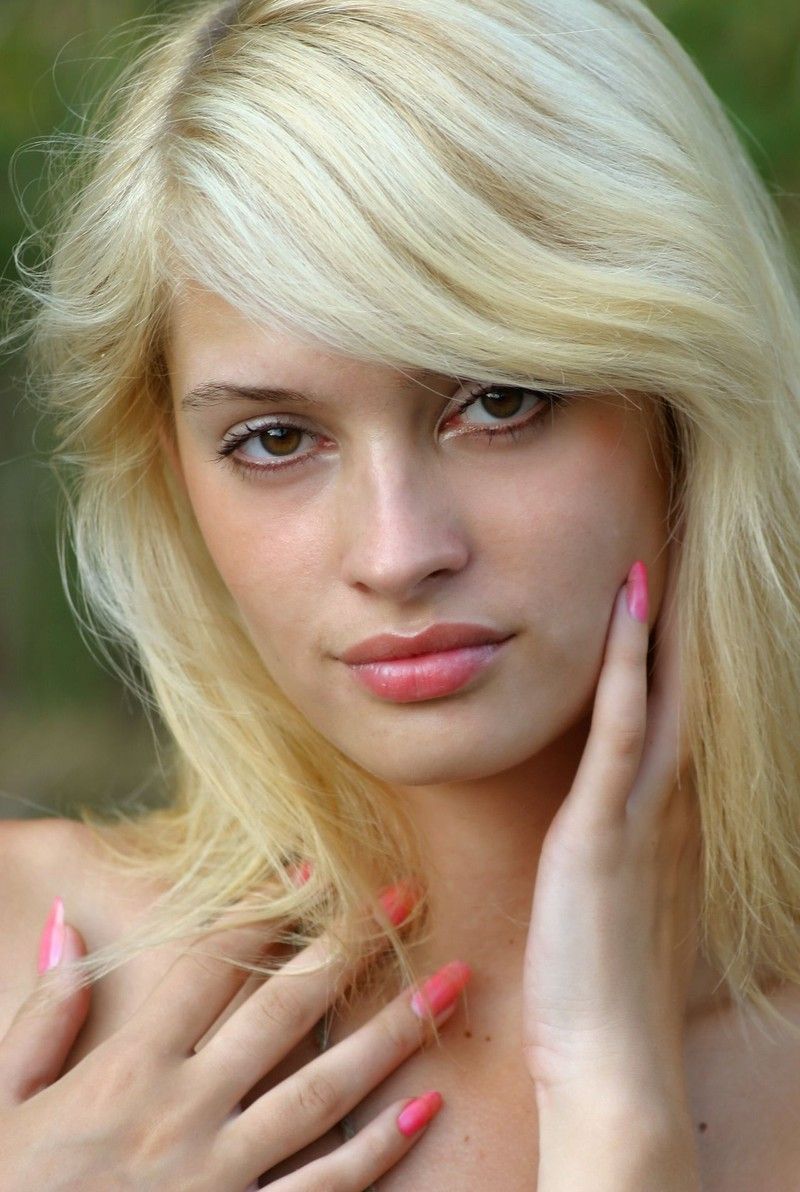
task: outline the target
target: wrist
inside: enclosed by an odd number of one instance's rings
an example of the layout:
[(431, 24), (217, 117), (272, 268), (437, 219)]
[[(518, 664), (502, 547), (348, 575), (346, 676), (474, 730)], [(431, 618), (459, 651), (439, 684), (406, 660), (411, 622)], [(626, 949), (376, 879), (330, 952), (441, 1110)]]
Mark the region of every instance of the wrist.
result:
[(638, 1094), (621, 1088), (597, 1090), (594, 1095), (536, 1090), (539, 1119), (539, 1159), (538, 1192), (571, 1192), (580, 1187), (596, 1192), (636, 1192), (657, 1188), (661, 1192), (700, 1192), (701, 1188), (693, 1128), (688, 1109), (683, 1103), (664, 1102), (642, 1089)]

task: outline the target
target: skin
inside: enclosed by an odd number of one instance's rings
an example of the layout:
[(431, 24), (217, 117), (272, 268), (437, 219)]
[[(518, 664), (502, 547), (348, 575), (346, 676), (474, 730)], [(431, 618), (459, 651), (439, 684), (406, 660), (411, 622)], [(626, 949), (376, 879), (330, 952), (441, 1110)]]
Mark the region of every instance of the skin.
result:
[[(224, 301), (195, 287), (176, 299), (167, 361), (173, 394), (177, 442), (164, 441), (218, 571), (235, 599), (268, 671), (310, 722), (346, 754), (396, 787), (399, 798), (411, 805), (429, 854), (428, 865), (436, 934), (417, 957), (425, 966), (459, 955), (483, 961), (501, 983), (518, 968), (539, 854), (550, 821), (569, 789), (585, 745), (612, 603), (635, 559), (649, 566), (651, 626), (659, 613), (667, 569), (667, 471), (658, 455), (653, 406), (611, 394), (562, 405), (533, 432), (513, 442), (456, 434), (466, 425), (500, 421), (475, 407), (441, 427), (457, 381), (444, 375), (414, 384), (392, 369), (345, 359), (280, 333), (253, 326)], [(471, 620), (517, 634), (501, 662), (456, 695), (409, 705), (383, 702), (361, 688), (335, 654), (380, 631), (414, 632), (436, 621)], [(220, 440), (232, 428), (279, 415), (315, 429), (325, 440), (295, 440), (295, 454), (318, 451), (316, 460), (283, 472), (241, 476), (213, 459)], [(324, 391), (324, 402), (317, 408), (238, 401), (205, 411), (181, 411), (181, 395), (209, 380)], [(271, 460), (264, 445), (253, 439), (238, 451), (257, 463)], [(698, 975), (697, 998), (709, 992), (709, 974)], [(497, 914), (511, 921), (495, 944)]]
[[(276, 1187), (307, 1188), (313, 1171), (328, 1185), (338, 1162), (341, 1188), (358, 1192), (380, 1173), (387, 1192), (528, 1186), (535, 1171), (538, 1192), (699, 1189), (698, 1153), (687, 1093), (705, 1118), (712, 1106), (722, 1148), (702, 1155), (703, 1186), (739, 1192), (772, 1172), (779, 1192), (795, 1178), (795, 1090), (773, 1081), (759, 1110), (752, 1059), (724, 1037), (685, 1029), (708, 1008), (715, 978), (695, 955), (693, 788), (675, 785), (676, 767), (684, 771), (674, 613), (676, 543), (667, 544), (666, 469), (658, 464), (652, 406), (613, 395), (570, 401), (517, 443), (460, 432), (470, 416), (449, 411), (454, 379), (365, 366), (249, 325), (217, 299), (196, 291), (176, 306), (170, 361), (178, 438), (163, 443), (222, 576), (238, 603), (265, 664), (310, 721), (408, 801), (427, 846), (434, 928), (414, 959), (428, 972), (459, 955), (474, 972), (443, 1049), (424, 1049), (405, 993), (391, 1006), (358, 1004), (335, 1016), (332, 1049), (318, 1057), (307, 1030), (332, 992), (307, 981), (288, 1003), (283, 974), (250, 991), (227, 965), (218, 973), (188, 957), (165, 970), (126, 975), (109, 1001), (102, 983), (92, 993), (93, 1014), (72, 1051), (89, 999), (73, 991), (47, 1021), (29, 998), (0, 1045), (0, 1140), (27, 1187), (69, 1170), (89, 1189), (119, 1165), (144, 1188), (185, 1186), (187, 1163), (213, 1188), (268, 1170)], [(419, 704), (384, 704), (357, 686), (334, 654), (367, 634), (387, 629), (412, 631), (452, 617), (482, 620), (515, 635), (494, 666), (455, 696)], [(320, 405), (302, 412), (326, 448), (308, 464), (266, 483), (246, 480), (214, 460), (218, 439), (254, 409), (226, 406), (199, 417), (181, 409), (181, 394), (208, 380), (321, 389)], [(114, 899), (90, 922), (100, 885), (81, 844), (26, 829), (0, 839), (11, 862), (9, 907), (27, 909), (40, 886), (65, 882), (69, 857), (87, 862), (63, 888), (81, 931), (67, 927), (66, 952), (96, 946)], [(447, 1108), (432, 1150), (409, 1149), (394, 1120), (406, 1097), (425, 1088), (440, 1088)], [(650, 572), (650, 608), (633, 615), (623, 583), (632, 559), (644, 559)], [(340, 1118), (350, 1108), (360, 1130), (350, 1144), (320, 1131)], [(732, 1184), (727, 1158), (732, 1140), (745, 1144), (749, 1165)], [(780, 1132), (753, 1129), (786, 1106)], [(28, 922), (8, 947), (27, 956)], [(737, 1079), (749, 1096), (744, 1117), (734, 1087)], [(283, 422), (300, 411), (270, 409)]]

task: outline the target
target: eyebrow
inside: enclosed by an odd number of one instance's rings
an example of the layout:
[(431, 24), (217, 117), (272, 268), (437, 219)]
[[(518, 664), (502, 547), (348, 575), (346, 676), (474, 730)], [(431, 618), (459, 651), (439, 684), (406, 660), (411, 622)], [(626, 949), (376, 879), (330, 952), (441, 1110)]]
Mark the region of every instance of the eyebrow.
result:
[(182, 409), (200, 410), (236, 400), (246, 400), (263, 403), (291, 401), (309, 404), (319, 404), (322, 399), (315, 393), (304, 393), (285, 388), (242, 385), (226, 382), (204, 382), (194, 387), (183, 396), (180, 404)]
[[(324, 404), (325, 400), (323, 396), (313, 391), (302, 392), (287, 388), (237, 384), (230, 382), (209, 381), (201, 383), (189, 390), (181, 399), (180, 405), (183, 410), (200, 410), (239, 400), (245, 400), (262, 403), (271, 403), (294, 402), (310, 405)], [(421, 381), (409, 377), (407, 388), (412, 389), (424, 386), (425, 380), (434, 378), (437, 374), (427, 371)]]

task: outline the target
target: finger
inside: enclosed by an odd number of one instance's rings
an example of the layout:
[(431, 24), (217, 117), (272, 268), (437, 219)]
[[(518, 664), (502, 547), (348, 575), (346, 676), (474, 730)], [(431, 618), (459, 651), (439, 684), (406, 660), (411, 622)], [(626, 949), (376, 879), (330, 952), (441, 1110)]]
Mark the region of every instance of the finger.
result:
[(123, 1028), (169, 1053), (189, 1056), (252, 973), (245, 965), (263, 961), (287, 925), (284, 920), (271, 923), (224, 929), (195, 942), (188, 951), (176, 960), (145, 1001)]
[(629, 815), (634, 816), (653, 815), (679, 784), (690, 762), (682, 695), (682, 682), (680, 662), (680, 626), (678, 614), (677, 586), (680, 545), (674, 538), (671, 542), (665, 588), (653, 636), (654, 642), (653, 672), (648, 700), (644, 756), (629, 805)]
[[(471, 974), (469, 966), (453, 960), (424, 984), (423, 991), (405, 990), (367, 1023), (253, 1102), (240, 1116), (225, 1126), (237, 1154), (250, 1156), (253, 1163), (249, 1176), (262, 1172), (301, 1150), (332, 1127), (404, 1061), (433, 1037), (433, 1021), (440, 1027), (454, 1014), (460, 995)], [(427, 1004), (420, 994), (429, 989)]]
[(85, 943), (77, 931), (64, 923), (63, 900), (55, 898), (43, 934), (44, 963), (52, 962), (50, 969), (45, 969), (33, 993), (21, 1007), (0, 1044), (0, 1097), (6, 1105), (24, 1101), (57, 1079), (61, 1072), (67, 1056), (87, 1015), (91, 999), (90, 987), (78, 985), (76, 976), (64, 966), (86, 954)]
[(647, 704), (648, 598), (646, 565), (638, 560), (630, 570), (627, 581), (618, 591), (611, 617), (601, 672), (595, 696), (590, 731), (567, 802), (570, 816), (577, 815), (589, 826), (616, 824), (625, 815), (626, 803), (638, 770), (644, 746)]
[[(285, 964), (279, 973), (266, 980), (206, 1044), (193, 1061), (197, 1070), (210, 1073), (206, 1085), (212, 1091), (213, 1105), (227, 1112), (304, 1037), (373, 953), (374, 948), (363, 955), (359, 965), (354, 967), (327, 932)], [(380, 899), (395, 927), (403, 922), (413, 906), (415, 890), (400, 883), (385, 892)], [(378, 949), (386, 946), (388, 937), (382, 936), (374, 944)]]
[(394, 1166), (424, 1134), (426, 1128), (440, 1110), (443, 1102), (439, 1092), (431, 1091), (410, 1100), (396, 1101), (379, 1113), (351, 1139), (331, 1153), (306, 1165), (300, 1170), (274, 1182), (275, 1192), (307, 1192), (311, 1189), (323, 1188), (332, 1192), (362, 1192)]

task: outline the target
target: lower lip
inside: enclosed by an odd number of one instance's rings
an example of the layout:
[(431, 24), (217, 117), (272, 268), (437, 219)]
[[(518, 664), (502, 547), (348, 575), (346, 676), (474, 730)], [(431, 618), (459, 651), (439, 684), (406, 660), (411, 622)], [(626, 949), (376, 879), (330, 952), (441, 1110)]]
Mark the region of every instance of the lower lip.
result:
[(415, 702), (448, 695), (458, 690), (491, 663), (509, 639), (501, 642), (458, 648), (406, 658), (361, 664), (350, 664), (349, 669), (358, 682), (377, 697), (396, 702)]

